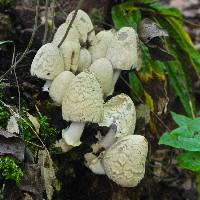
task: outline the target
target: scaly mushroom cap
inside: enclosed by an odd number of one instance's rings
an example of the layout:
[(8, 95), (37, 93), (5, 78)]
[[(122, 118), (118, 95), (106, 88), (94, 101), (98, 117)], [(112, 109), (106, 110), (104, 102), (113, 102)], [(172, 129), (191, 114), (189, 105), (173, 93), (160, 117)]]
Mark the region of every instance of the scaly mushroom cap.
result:
[(128, 27), (124, 27), (118, 31), (115, 37), (108, 48), (106, 56), (111, 62), (114, 68), (117, 69), (125, 70), (129, 70), (133, 67), (132, 66), (136, 67), (138, 61), (137, 44), (137, 34), (133, 28)]
[(81, 48), (80, 53), (79, 62), (77, 71), (82, 72), (86, 69), (88, 69), (91, 64), (91, 55), (89, 51), (85, 48)]
[(92, 62), (93, 62), (98, 59), (101, 58), (105, 57), (106, 55), (107, 50), (109, 45), (113, 39), (114, 37), (114, 32), (115, 31), (111, 30), (108, 31), (105, 30), (100, 32), (96, 35), (96, 39), (93, 42), (92, 46), (90, 46), (89, 50), (92, 56)]
[(79, 61), (80, 53), (80, 46), (79, 42), (73, 41), (65, 40), (63, 44), (61, 45), (60, 50), (61, 54), (62, 54), (65, 66), (65, 69), (66, 71), (71, 70), (74, 74), (77, 70)]
[(50, 97), (59, 105), (63, 104), (62, 103), (63, 97), (68, 88), (72, 81), (75, 77), (75, 76), (72, 72), (68, 71), (63, 71), (65, 72), (60, 73), (53, 81), (50, 87), (49, 92)]
[[(76, 17), (73, 23), (73, 27), (74, 25), (78, 31), (80, 35), (79, 40), (81, 44), (86, 43), (86, 42), (88, 39), (90, 43), (95, 37), (95, 35), (94, 31), (92, 31), (94, 28), (90, 18), (87, 13), (82, 10), (79, 9), (77, 13)], [(72, 19), (75, 11), (72, 11), (67, 17), (66, 22), (68, 22), (69, 23)]]
[(86, 122), (92, 122), (97, 123), (102, 119), (103, 109), (103, 97), (102, 90), (98, 82), (93, 74), (90, 74), (83, 72), (79, 74), (74, 78), (64, 96), (62, 104), (62, 111), (63, 119), (67, 121)]
[(148, 149), (148, 143), (144, 136), (138, 135), (128, 135), (118, 140), (107, 150), (106, 151), (102, 160), (102, 164), (104, 168), (106, 175), (112, 180), (116, 183), (123, 187), (133, 187), (137, 186), (144, 176), (145, 172), (145, 163), (147, 155)]
[(31, 69), (30, 71), (32, 76), (36, 75), (39, 78), (48, 80), (52, 80), (59, 74), (64, 71), (64, 62), (62, 57), (57, 46), (56, 46), (51, 43), (47, 43), (40, 48), (35, 56), (31, 65)]
[(136, 120), (136, 113), (134, 104), (130, 97), (124, 94), (120, 94), (110, 99), (104, 106), (104, 114), (103, 119), (101, 123), (98, 124), (101, 126), (105, 126), (109, 127), (113, 124), (117, 125), (116, 126), (116, 133), (115, 137), (124, 137), (124, 136), (133, 134), (134, 132)]
[[(52, 43), (56, 45), (57, 47), (59, 44), (62, 40), (68, 28), (69, 24), (70, 23), (66, 22), (62, 24), (61, 24), (57, 30), (54, 36)], [(78, 31), (75, 26), (71, 26), (67, 36), (65, 40), (66, 42), (66, 40), (70, 41), (74, 41), (79, 42), (80, 35)]]
[(106, 97), (109, 94), (112, 89), (112, 84), (113, 70), (112, 65), (108, 59), (104, 58), (100, 58), (94, 62), (93, 63), (90, 67), (90, 71), (94, 73), (95, 76), (100, 84), (102, 88), (103, 93)]

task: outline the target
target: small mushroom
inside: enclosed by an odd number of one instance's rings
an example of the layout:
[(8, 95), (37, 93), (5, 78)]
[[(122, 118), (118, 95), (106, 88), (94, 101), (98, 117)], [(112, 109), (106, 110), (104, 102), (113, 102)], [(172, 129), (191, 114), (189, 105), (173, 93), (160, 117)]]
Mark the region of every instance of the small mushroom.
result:
[(60, 50), (64, 60), (65, 68), (66, 71), (71, 70), (74, 74), (77, 71), (78, 67), (79, 60), (80, 54), (80, 45), (79, 43), (75, 41), (71, 41), (65, 40), (65, 42), (61, 45)]
[(108, 96), (110, 93), (112, 89), (113, 74), (113, 70), (112, 65), (108, 59), (104, 58), (100, 58), (93, 62), (94, 63), (90, 66), (89, 70), (94, 73), (94, 74), (96, 78), (100, 84), (102, 88), (103, 94), (106, 96)]
[(62, 111), (63, 119), (67, 121), (73, 121), (69, 128), (63, 131), (63, 138), (67, 144), (72, 146), (76, 146), (80, 145), (80, 138), (84, 128), (86, 122), (98, 123), (102, 120), (103, 108), (103, 96), (101, 88), (98, 82), (93, 74), (85, 73), (87, 72), (82, 72), (74, 78), (64, 96), (62, 104)]
[(100, 32), (96, 35), (96, 39), (92, 42), (94, 43), (89, 47), (89, 50), (92, 56), (92, 62), (93, 62), (98, 59), (100, 58), (104, 58), (106, 55), (109, 44), (111, 43), (114, 38), (114, 30), (109, 30), (107, 31), (105, 30)]
[(47, 43), (40, 48), (35, 56), (31, 65), (31, 69), (30, 71), (32, 76), (36, 75), (39, 78), (47, 80), (52, 80), (59, 74), (64, 71), (64, 62), (59, 50), (55, 45), (51, 43)]
[[(54, 36), (52, 43), (56, 45), (57, 47), (59, 44), (62, 40), (64, 36), (65, 35), (69, 25), (69, 22), (64, 22), (66, 23), (61, 24), (58, 28)], [(72, 25), (64, 42), (67, 41), (72, 41), (79, 42), (80, 35), (78, 31), (75, 26)]]
[(77, 71), (82, 72), (87, 69), (88, 69), (91, 64), (91, 55), (89, 51), (85, 48), (81, 48), (80, 51), (80, 55), (78, 67)]
[(134, 132), (136, 120), (136, 113), (134, 104), (130, 97), (122, 93), (122, 94), (116, 96), (112, 98), (107, 102), (104, 105), (104, 114), (102, 122), (99, 123), (99, 126), (105, 126), (110, 127), (110, 129), (106, 135), (99, 143), (101, 147), (107, 148), (118, 138), (124, 137), (124, 136), (133, 134)]
[(108, 48), (106, 56), (111, 62), (115, 70), (114, 71), (113, 86), (114, 86), (121, 72), (121, 70), (129, 70), (136, 67), (136, 66), (138, 62), (138, 55), (137, 34), (135, 30), (133, 28), (129, 27), (122, 27), (116, 34), (115, 39), (113, 39), (109, 47)]
[[(80, 9), (79, 9), (75, 18), (74, 23), (73, 21), (73, 26), (75, 26), (78, 31), (80, 35), (79, 40), (81, 44), (82, 45), (86, 43), (86, 41), (91, 42), (93, 39), (94, 41), (95, 35), (94, 28), (90, 18), (87, 13)], [(72, 11), (67, 17), (66, 22), (68, 23), (72, 20), (75, 11)]]
[(49, 92), (50, 97), (59, 105), (63, 104), (62, 103), (63, 97), (68, 88), (72, 81), (75, 77), (75, 76), (72, 72), (68, 71), (63, 71), (65, 72), (60, 73), (53, 81), (50, 87)]
[(91, 169), (93, 173), (100, 174), (105, 174), (113, 181), (119, 185), (123, 187), (133, 187), (137, 186), (144, 176), (145, 172), (145, 163), (148, 151), (148, 143), (144, 136), (138, 135), (129, 135), (124, 137), (120, 138), (111, 146), (105, 151), (101, 153), (99, 157), (93, 156), (89, 153), (85, 155), (86, 162), (86, 166)]

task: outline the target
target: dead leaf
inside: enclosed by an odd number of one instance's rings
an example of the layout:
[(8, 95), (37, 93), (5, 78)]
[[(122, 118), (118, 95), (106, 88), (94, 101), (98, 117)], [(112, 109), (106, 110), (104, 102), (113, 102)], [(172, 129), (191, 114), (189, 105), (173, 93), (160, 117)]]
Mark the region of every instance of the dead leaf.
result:
[(162, 37), (166, 37), (169, 36), (166, 30), (160, 27), (153, 21), (147, 18), (145, 18), (140, 22), (138, 30), (140, 39), (148, 46), (151, 57), (158, 60), (165, 61), (173, 60), (174, 58), (166, 49), (163, 42)]
[(7, 128), (6, 128), (8, 132), (12, 133), (16, 133), (19, 134), (19, 126), (18, 126), (16, 118), (13, 116), (11, 116), (7, 123)]
[(168, 34), (166, 30), (160, 27), (153, 21), (147, 18), (144, 19), (140, 22), (138, 30), (139, 34), (139, 36), (144, 43), (146, 44), (150, 42), (153, 38), (165, 36), (165, 37), (169, 35)]
[(36, 117), (33, 116), (27, 112), (27, 115), (29, 119), (33, 125), (37, 133), (39, 133), (40, 125)]
[(36, 164), (25, 164), (24, 171), (24, 176), (23, 176), (19, 186), (19, 189), (27, 193), (30, 193), (34, 200), (35, 199), (44, 199), (42, 198), (43, 196), (44, 186), (42, 181), (41, 174), (40, 165)]
[(54, 192), (54, 183), (58, 182), (55, 175), (55, 171), (53, 167), (53, 162), (51, 158), (47, 152), (46, 150), (40, 150), (39, 153), (38, 158), (39, 156), (38, 164), (40, 164), (41, 168), (41, 175), (44, 182), (45, 190), (46, 190), (47, 198), (49, 200), (51, 200)]
[(14, 134), (7, 131), (5, 131), (2, 129), (0, 129), (0, 156), (9, 155), (13, 156), (19, 160), (19, 161), (23, 161), (24, 159), (25, 145), (21, 137), (18, 136)]

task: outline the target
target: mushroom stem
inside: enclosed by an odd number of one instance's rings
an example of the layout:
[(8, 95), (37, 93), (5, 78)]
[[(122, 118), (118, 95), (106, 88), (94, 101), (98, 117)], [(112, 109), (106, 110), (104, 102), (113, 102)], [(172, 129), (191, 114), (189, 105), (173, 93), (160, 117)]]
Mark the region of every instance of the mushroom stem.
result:
[(115, 141), (116, 138), (115, 137), (116, 131), (111, 127), (107, 133), (105, 137), (103, 137), (103, 139), (99, 142), (100, 146), (105, 148), (106, 149), (110, 147)]
[(85, 123), (72, 122), (69, 128), (63, 129), (62, 133), (62, 137), (68, 146), (69, 145), (73, 146), (76, 147), (74, 146), (79, 146), (81, 143), (80, 139), (85, 126)]
[(118, 69), (114, 69), (113, 80), (113, 88), (114, 88), (116, 83), (119, 78), (121, 72), (122, 71)]
[(42, 91), (44, 91), (48, 92), (51, 85), (53, 81), (51, 80), (46, 80), (46, 81), (43, 87), (42, 86)]
[(101, 175), (105, 174), (105, 171), (101, 163), (101, 160), (99, 159), (97, 159), (95, 163), (90, 165), (89, 167), (92, 172), (96, 174), (101, 174)]
[(105, 174), (105, 171), (103, 166), (101, 162), (101, 159), (97, 157), (92, 153), (88, 153), (84, 155), (86, 163), (85, 164), (93, 173), (98, 174)]

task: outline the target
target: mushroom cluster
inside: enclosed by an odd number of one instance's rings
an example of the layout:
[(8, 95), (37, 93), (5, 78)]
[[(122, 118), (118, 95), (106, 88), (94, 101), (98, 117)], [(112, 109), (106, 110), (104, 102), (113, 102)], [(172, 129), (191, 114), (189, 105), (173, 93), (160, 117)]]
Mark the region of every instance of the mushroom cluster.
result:
[[(118, 31), (112, 30), (103, 30), (96, 34), (90, 18), (83, 10), (78, 10), (75, 18), (70, 28), (70, 23), (73, 18), (75, 11), (70, 12), (65, 22), (57, 29), (52, 42), (44, 45), (39, 49), (33, 60), (30, 71), (33, 76), (46, 80), (45, 87), (53, 101), (59, 106), (61, 106), (63, 119), (67, 121), (71, 121), (71, 125), (62, 131), (62, 143), (64, 140), (68, 150), (81, 144), (80, 139), (86, 123), (98, 123), (99, 126), (104, 126), (109, 127), (108, 133), (96, 143), (92, 145), (93, 152), (85, 154), (86, 166), (95, 173), (100, 174), (105, 174), (116, 183), (124, 187), (135, 187), (144, 176), (145, 168), (145, 162), (148, 149), (148, 145), (146, 139), (140, 135), (133, 135), (136, 121), (136, 113), (134, 104), (129, 96), (122, 94), (112, 97), (109, 101), (105, 102), (105, 98), (113, 94), (114, 88), (120, 74), (121, 70), (129, 70), (136, 67), (139, 63), (138, 54), (138, 42), (136, 31), (130, 27), (123, 27)], [(67, 36), (63, 42), (63, 38), (68, 28), (69, 30)]]

